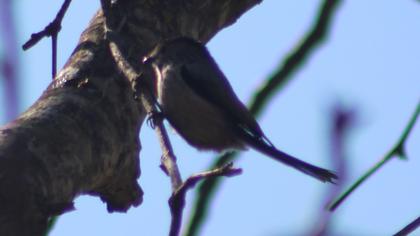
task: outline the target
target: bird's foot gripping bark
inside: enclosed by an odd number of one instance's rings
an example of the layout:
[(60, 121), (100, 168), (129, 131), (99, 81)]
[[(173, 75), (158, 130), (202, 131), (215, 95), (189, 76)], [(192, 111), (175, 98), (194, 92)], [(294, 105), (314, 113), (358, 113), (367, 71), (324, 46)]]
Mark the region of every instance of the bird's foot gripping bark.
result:
[(153, 129), (155, 129), (155, 128), (158, 124), (162, 122), (165, 117), (163, 113), (164, 112), (158, 111), (153, 111), (148, 113), (148, 116), (146, 121), (149, 126)]

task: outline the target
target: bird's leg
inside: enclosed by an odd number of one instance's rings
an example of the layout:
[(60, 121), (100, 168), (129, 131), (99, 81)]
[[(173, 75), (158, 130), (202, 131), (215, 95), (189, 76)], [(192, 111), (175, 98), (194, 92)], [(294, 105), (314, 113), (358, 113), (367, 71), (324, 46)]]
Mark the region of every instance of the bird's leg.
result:
[(152, 111), (148, 113), (148, 117), (146, 121), (149, 126), (154, 130), (157, 125), (157, 124), (161, 123), (165, 117), (163, 113), (164, 112), (158, 111)]

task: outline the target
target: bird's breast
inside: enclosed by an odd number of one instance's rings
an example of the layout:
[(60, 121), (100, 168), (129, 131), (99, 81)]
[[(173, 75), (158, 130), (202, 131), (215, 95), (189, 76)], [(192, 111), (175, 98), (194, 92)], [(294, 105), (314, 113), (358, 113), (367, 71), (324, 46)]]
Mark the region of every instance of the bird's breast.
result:
[(181, 136), (189, 143), (199, 149), (203, 149), (220, 151), (228, 149), (243, 149), (245, 145), (238, 139), (232, 124), (226, 117), (222, 110), (206, 100), (200, 95), (200, 91), (194, 91), (182, 78), (179, 70), (169, 67), (162, 69), (157, 81), (157, 86), (158, 98), (164, 114), (170, 123)]

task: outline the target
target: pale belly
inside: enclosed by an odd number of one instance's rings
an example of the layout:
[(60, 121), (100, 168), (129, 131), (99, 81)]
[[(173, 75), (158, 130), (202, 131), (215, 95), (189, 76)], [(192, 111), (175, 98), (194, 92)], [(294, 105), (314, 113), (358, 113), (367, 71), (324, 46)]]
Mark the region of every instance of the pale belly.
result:
[[(221, 151), (228, 149), (244, 149), (243, 143), (238, 139), (233, 126), (220, 109), (207, 102), (199, 96), (181, 79), (172, 77), (164, 80), (158, 79), (158, 98), (164, 114), (170, 123), (179, 134), (189, 143), (199, 149), (203, 149)], [(169, 76), (168, 74), (163, 76)]]

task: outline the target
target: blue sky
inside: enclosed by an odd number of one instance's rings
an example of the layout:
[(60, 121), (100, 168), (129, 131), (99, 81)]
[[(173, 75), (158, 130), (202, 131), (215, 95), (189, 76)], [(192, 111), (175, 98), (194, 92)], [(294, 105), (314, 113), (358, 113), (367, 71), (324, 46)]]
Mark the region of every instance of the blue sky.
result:
[[(412, 0), (390, 1), (373, 0), (369, 1), (355, 0), (344, 2), (340, 7), (327, 42), (318, 49), (281, 93), (275, 96), (259, 120), (267, 136), (281, 149), (317, 165), (328, 167), (328, 131), (331, 106), (338, 102), (349, 108), (356, 108), (359, 120), (351, 133), (347, 148), (350, 172), (349, 179), (351, 183), (382, 157), (397, 140), (420, 99), (420, 68), (419, 63), (420, 43), (420, 2)], [(241, 176), (226, 179), (215, 199), (209, 220), (201, 235), (302, 235), (314, 223), (323, 194), (329, 187), (261, 155), (254, 151), (248, 151), (235, 163), (245, 171)], [(242, 101), (248, 101), (255, 87), (272, 72), (281, 59), (295, 46), (312, 23), (320, 1), (286, 1), (266, 0), (243, 16), (237, 23), (216, 35), (207, 45)], [(342, 235), (391, 235), (417, 217), (420, 211), (418, 181), (420, 177), (420, 125), (416, 124), (407, 144), (408, 161), (393, 160), (355, 192), (334, 214), (334, 233)], [(160, 151), (156, 135), (145, 125), (141, 132), (142, 151), (141, 156), (142, 175), (139, 181), (145, 193), (143, 205), (129, 210), (127, 214), (107, 214), (105, 205), (97, 198), (82, 196), (76, 200), (76, 210), (61, 217), (52, 235), (161, 235), (167, 234), (170, 220), (167, 200), (170, 194), (169, 180), (159, 168)], [(20, 53), (22, 68), (20, 85), (21, 111), (33, 104), (50, 82), (50, 40), (44, 40), (28, 51)], [(72, 3), (63, 23), (63, 29), (59, 36), (59, 67), (63, 65), (76, 45), (78, 37), (99, 5), (97, 1), (76, 1)], [(52, 20), (62, 1), (42, 0), (36, 4), (28, 0), (16, 1), (16, 9), (20, 46), (34, 32), (41, 30)], [(183, 177), (207, 168), (214, 154), (195, 151), (176, 135), (171, 135)], [(192, 191), (188, 196), (187, 203), (193, 199)], [(6, 122), (4, 117), (0, 117), (2, 123)], [(420, 235), (419, 229), (414, 235)]]

